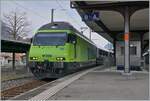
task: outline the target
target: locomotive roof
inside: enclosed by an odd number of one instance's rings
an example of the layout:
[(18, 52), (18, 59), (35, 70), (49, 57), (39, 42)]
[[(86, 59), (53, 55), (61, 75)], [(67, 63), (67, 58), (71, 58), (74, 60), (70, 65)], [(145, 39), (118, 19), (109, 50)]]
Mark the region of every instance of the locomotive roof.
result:
[[(75, 33), (75, 34), (84, 39), (93, 45), (96, 46), (93, 42), (86, 37), (73, 27), (72, 25), (67, 22), (52, 22), (54, 23), (50, 23), (46, 24), (39, 28), (39, 30), (55, 30), (53, 29), (60, 30), (72, 30), (77, 33)], [(55, 26), (56, 26), (56, 27), (55, 28)]]
[[(39, 30), (51, 30), (49, 29), (55, 30), (53, 29), (64, 30), (64, 29), (67, 30), (74, 29), (73, 26), (66, 22), (52, 22), (54, 23), (49, 23), (42, 26)], [(53, 28), (53, 26), (58, 26), (55, 28)]]

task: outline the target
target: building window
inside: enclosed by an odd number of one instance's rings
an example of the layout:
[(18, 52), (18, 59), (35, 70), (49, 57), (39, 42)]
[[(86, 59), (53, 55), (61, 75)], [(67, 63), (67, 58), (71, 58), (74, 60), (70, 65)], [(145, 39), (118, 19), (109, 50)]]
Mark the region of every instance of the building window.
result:
[(130, 55), (136, 55), (136, 46), (132, 46), (131, 48), (130, 46)]
[[(136, 50), (136, 46), (132, 46), (131, 48), (130, 46), (130, 55), (136, 55), (137, 54)], [(121, 47), (121, 55), (124, 55), (124, 47)]]
[(121, 47), (121, 55), (124, 55), (124, 47)]

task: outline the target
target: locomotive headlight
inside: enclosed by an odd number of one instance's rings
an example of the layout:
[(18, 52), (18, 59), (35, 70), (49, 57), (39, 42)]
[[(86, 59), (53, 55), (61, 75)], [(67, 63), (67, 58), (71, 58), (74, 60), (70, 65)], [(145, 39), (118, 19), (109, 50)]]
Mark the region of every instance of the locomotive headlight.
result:
[(35, 57), (30, 57), (31, 60), (37, 60), (39, 58)]
[(57, 57), (56, 60), (61, 61), (65, 60), (65, 58), (63, 57)]
[(33, 60), (36, 60), (38, 58), (34, 57), (33, 56)]

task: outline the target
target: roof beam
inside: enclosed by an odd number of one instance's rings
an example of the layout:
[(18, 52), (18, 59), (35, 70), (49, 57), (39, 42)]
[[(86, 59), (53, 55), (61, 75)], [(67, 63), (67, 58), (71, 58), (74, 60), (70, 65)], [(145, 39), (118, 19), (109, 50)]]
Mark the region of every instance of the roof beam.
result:
[(84, 5), (83, 2), (85, 1), (80, 2), (82, 1), (76, 1), (77, 4), (82, 4), (80, 5), (75, 5), (71, 4), (71, 8), (81, 9), (88, 10), (108, 10), (106, 9), (110, 10), (118, 8), (123, 8), (124, 6), (133, 7), (137, 7), (141, 9), (142, 8), (148, 8), (149, 6), (149, 1), (137, 1), (123, 2), (118, 2), (110, 3), (96, 4), (90, 4), (86, 5), (88, 4)]
[(101, 20), (97, 20), (99, 21), (94, 21), (97, 25), (101, 27), (104, 31), (106, 33), (113, 38), (115, 37), (111, 34), (110, 35), (111, 32)]
[[(147, 30), (132, 30), (129, 32), (134, 33), (144, 33), (149, 32), (148, 28)], [(122, 31), (120, 30), (116, 31), (112, 31), (109, 33), (124, 33), (123, 29)], [(103, 31), (95, 31), (101, 33), (106, 33)]]
[[(106, 33), (111, 37), (114, 38), (114, 36), (109, 32), (111, 32), (109, 28), (100, 20), (96, 21), (94, 21), (97, 25), (101, 27), (104, 31)], [(80, 6), (86, 6), (87, 4), (83, 1), (79, 1), (81, 2), (75, 2)]]

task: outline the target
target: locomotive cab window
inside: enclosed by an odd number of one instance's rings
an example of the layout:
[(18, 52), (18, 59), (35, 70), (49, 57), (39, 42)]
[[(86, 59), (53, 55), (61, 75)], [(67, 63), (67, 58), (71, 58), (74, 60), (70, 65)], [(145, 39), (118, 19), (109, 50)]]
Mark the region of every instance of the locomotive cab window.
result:
[(33, 45), (41, 45), (45, 46), (54, 45), (59, 45), (57, 46), (61, 45), (65, 45), (65, 44), (67, 40), (67, 34), (66, 33), (62, 33), (50, 32), (40, 32), (36, 34), (33, 41)]

